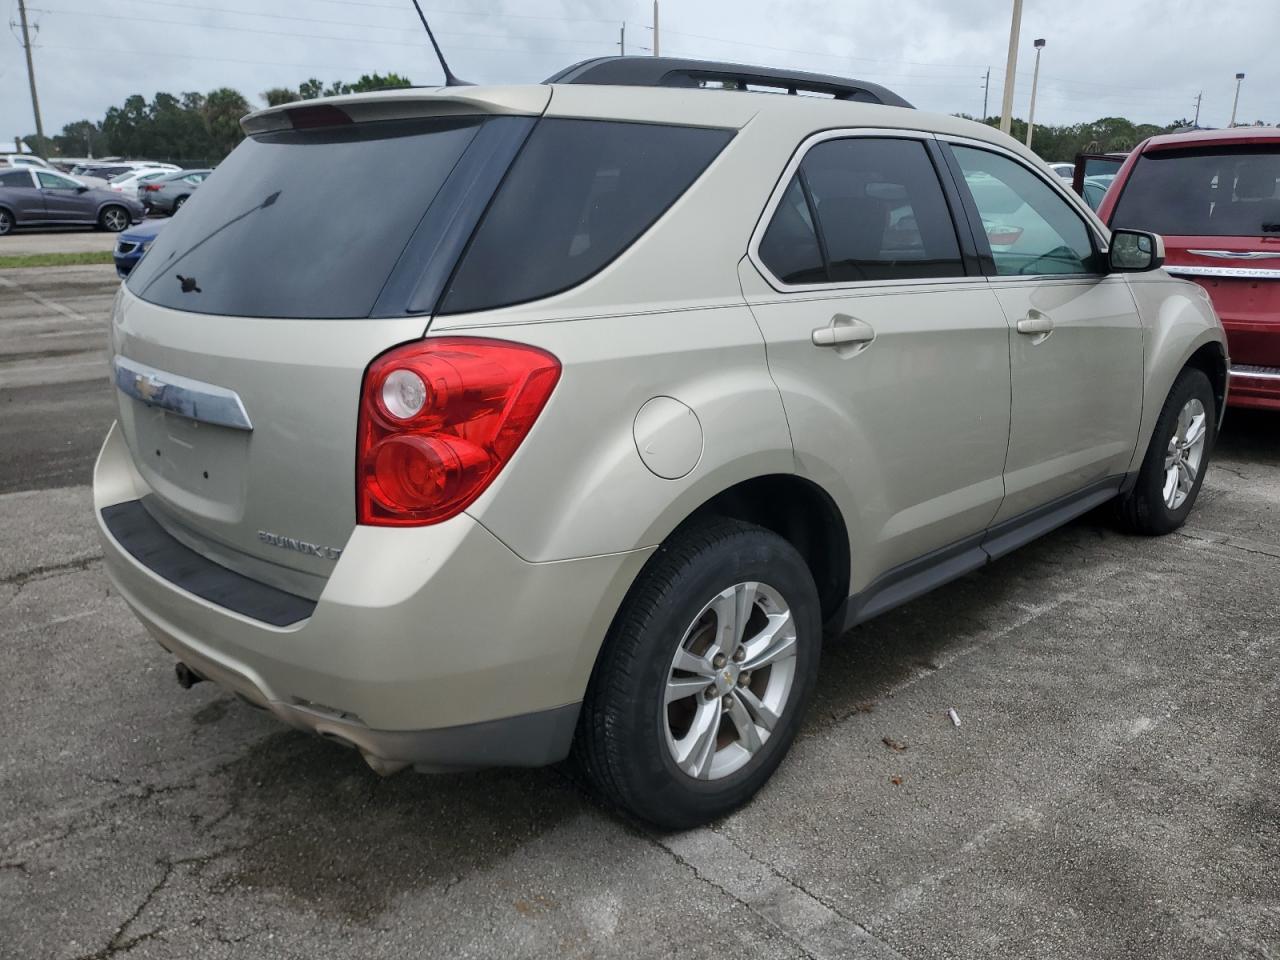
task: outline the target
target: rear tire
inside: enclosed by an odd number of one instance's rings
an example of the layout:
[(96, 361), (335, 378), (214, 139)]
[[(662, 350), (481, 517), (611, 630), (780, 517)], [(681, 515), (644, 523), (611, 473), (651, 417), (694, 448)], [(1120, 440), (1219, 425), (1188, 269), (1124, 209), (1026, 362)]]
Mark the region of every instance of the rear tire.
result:
[(113, 204), (105, 207), (100, 211), (98, 222), (99, 228), (108, 232), (119, 233), (128, 228), (131, 222), (130, 213), (122, 206)]
[(0, 208), (0, 236), (8, 235), (14, 229), (15, 221), (13, 214), (7, 208)]
[(810, 572), (795, 547), (769, 530), (735, 520), (712, 519), (675, 533), (651, 558), (617, 614), (593, 672), (575, 735), (574, 759), (588, 781), (606, 801), (658, 826), (679, 829), (698, 825), (730, 812), (747, 801), (773, 774), (796, 735), (815, 682), (821, 643), (820, 601)]
[(1145, 535), (1163, 535), (1174, 531), (1185, 523), (1200, 490), (1216, 438), (1217, 411), (1213, 389), (1206, 375), (1196, 368), (1185, 368), (1178, 376), (1157, 419), (1150, 444), (1133, 490), (1118, 499), (1118, 514), (1122, 526), (1130, 532)]

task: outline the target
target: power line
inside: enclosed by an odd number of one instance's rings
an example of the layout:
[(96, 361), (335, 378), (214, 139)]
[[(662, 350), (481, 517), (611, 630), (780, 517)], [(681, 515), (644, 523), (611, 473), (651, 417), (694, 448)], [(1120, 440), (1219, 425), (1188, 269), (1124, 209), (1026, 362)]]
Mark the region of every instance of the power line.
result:
[[(173, 0), (125, 0), (125, 2), (156, 6), (293, 21), (319, 23), (347, 26), (360, 26), (374, 29), (395, 30), (402, 28), (356, 22), (270, 13), (234, 8), (227, 8), (177, 2)], [(468, 17), (539, 20), (544, 21), (605, 23), (611, 24), (616, 21), (597, 18), (560, 17), (542, 15), (482, 13), (452, 10), (427, 10), (430, 15), (464, 16)], [(375, 3), (358, 3), (341, 0), (342, 6), (359, 6), (404, 11), (404, 6)], [(415, 25), (402, 29), (418, 29)]]
[[(227, 26), (178, 20), (164, 20), (148, 18), (147, 23), (165, 25), (191, 27), (303, 39), (316, 39), (347, 43), (356, 43), (410, 47), (422, 47), (421, 42), (414, 42), (368, 39), (301, 33), (293, 31), (277, 31), (239, 26)], [(457, 31), (438, 31), (442, 35), (524, 41), (541, 41), (593, 46), (603, 46), (607, 41), (577, 40), (571, 38), (544, 36), (528, 36)], [(61, 14), (137, 22), (137, 17), (58, 8), (46, 8), (46, 13)], [(342, 23), (347, 26), (367, 27), (367, 24)]]

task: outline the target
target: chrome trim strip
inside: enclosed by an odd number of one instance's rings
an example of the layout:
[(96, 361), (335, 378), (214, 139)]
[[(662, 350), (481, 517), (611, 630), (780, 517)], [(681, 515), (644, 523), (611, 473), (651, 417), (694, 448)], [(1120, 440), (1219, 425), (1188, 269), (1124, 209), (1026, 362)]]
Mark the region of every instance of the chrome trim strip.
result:
[(228, 389), (161, 371), (120, 355), (113, 357), (113, 380), (120, 391), (144, 404), (193, 420), (245, 431), (252, 431), (253, 427), (242, 402), (236, 393)]
[(1230, 375), (1234, 377), (1245, 377), (1253, 379), (1274, 380), (1280, 380), (1280, 368), (1268, 367), (1261, 367), (1246, 365), (1236, 365), (1231, 368)]
[(1258, 251), (1240, 251), (1197, 249), (1188, 249), (1187, 253), (1210, 258), (1230, 260), (1259, 260), (1280, 258), (1280, 252)]
[(1236, 278), (1243, 279), (1280, 279), (1280, 269), (1177, 265), (1167, 265), (1163, 268), (1172, 276), (1201, 277)]

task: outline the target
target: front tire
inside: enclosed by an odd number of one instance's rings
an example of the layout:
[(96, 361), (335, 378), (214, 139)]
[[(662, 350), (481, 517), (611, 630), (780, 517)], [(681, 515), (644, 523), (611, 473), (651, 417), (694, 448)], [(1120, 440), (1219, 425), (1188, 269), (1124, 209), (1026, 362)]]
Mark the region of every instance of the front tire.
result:
[(1186, 368), (1178, 376), (1162, 408), (1134, 488), (1120, 499), (1118, 509), (1121, 525), (1131, 532), (1147, 535), (1165, 535), (1183, 526), (1195, 502), (1206, 472), (1216, 437), (1216, 403), (1212, 387), (1206, 375), (1198, 369)]
[(100, 211), (98, 222), (99, 228), (109, 232), (118, 233), (127, 229), (131, 221), (130, 215), (124, 207), (117, 205), (109, 205)]
[(171, 215), (175, 215), (178, 211), (187, 200), (187, 196), (180, 196), (174, 200), (172, 207)]
[(13, 231), (15, 224), (14, 216), (10, 211), (4, 208), (0, 208), (0, 236), (4, 236), (9, 234)]
[(735, 520), (713, 519), (677, 532), (650, 560), (619, 611), (596, 664), (581, 713), (574, 748), (575, 760), (597, 792), (608, 802), (663, 828), (690, 828), (726, 814), (746, 802), (772, 775), (795, 737), (816, 678), (821, 642), (821, 614), (816, 587), (804, 560), (790, 543), (768, 530)]

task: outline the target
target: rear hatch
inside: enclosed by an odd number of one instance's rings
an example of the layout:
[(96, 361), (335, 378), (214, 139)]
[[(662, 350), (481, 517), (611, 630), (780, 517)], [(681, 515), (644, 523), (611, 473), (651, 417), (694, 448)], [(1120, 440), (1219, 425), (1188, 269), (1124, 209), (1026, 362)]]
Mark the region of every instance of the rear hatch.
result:
[(360, 97), (265, 112), (246, 119), (249, 136), (201, 186), (134, 269), (113, 313), (112, 345), (121, 431), (149, 491), (142, 502), (174, 537), (223, 566), (302, 596), (316, 598), (355, 524), (356, 425), (363, 372), (378, 353), (423, 334), (440, 292), (491, 194), (550, 95), (546, 88), (496, 92), (491, 100), (475, 88), (460, 96), (411, 93)]
[(1146, 229), (1162, 234), (1166, 243), (1166, 269), (1172, 274), (1194, 280), (1206, 288), (1226, 328), (1233, 365), (1280, 367), (1280, 137), (1267, 142), (1148, 150), (1137, 161), (1123, 185), (1110, 220), (1112, 226)]

